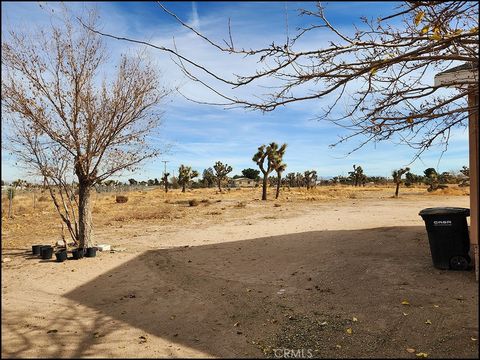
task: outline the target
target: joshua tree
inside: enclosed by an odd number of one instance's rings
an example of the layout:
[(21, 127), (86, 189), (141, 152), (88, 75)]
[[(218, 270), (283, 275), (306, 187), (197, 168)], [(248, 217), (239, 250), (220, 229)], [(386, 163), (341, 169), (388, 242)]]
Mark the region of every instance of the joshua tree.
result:
[(349, 172), (350, 179), (351, 179), (354, 186), (366, 185), (365, 184), (366, 180), (366, 176), (364, 175), (362, 167), (360, 166), (353, 165), (353, 171)]
[(214, 166), (215, 174), (216, 181), (220, 192), (222, 191), (221, 187), (221, 183), (233, 169), (232, 168), (232, 167), (227, 164), (223, 164), (222, 162), (218, 161), (217, 161)]
[(284, 154), (287, 144), (283, 144), (279, 149), (278, 145), (274, 141), (267, 146), (263, 145), (259, 147), (257, 153), (253, 156), (252, 160), (258, 165), (263, 175), (262, 200), (267, 200), (267, 193), (268, 177), (270, 173), (274, 170), (274, 163), (277, 163), (279, 154)]
[(185, 192), (186, 187), (190, 182), (191, 180), (199, 175), (197, 171), (191, 169), (191, 167), (180, 165), (179, 169), (178, 182), (182, 187), (182, 192)]
[(255, 169), (249, 168), (242, 170), (242, 175), (247, 178), (254, 180), (258, 180), (256, 179), (259, 177), (260, 171)]
[(277, 185), (276, 194), (275, 198), (278, 199), (280, 191), (282, 173), (284, 172), (287, 166), (286, 164), (282, 163), (281, 163), (275, 167), (275, 171), (277, 172)]
[(298, 171), (295, 175), (295, 181), (296, 187), (304, 187), (302, 186), (306, 185), (305, 183), (305, 178), (303, 174), (299, 172)]
[[(261, 145), (258, 149), (257, 153), (253, 156), (252, 160), (258, 165), (263, 175), (262, 200), (267, 200), (267, 187), (268, 177), (271, 171), (273, 170), (271, 165), (271, 161), (269, 158), (268, 149), (265, 145)], [(266, 166), (264, 165), (266, 160)]]
[(469, 186), (470, 175), (469, 172), (469, 167), (463, 166), (461, 170), (459, 171), (461, 175), (458, 176), (457, 179), (458, 177), (459, 186), (463, 187), (464, 186)]
[(215, 175), (212, 168), (207, 168), (209, 169), (204, 169), (203, 174), (202, 182), (204, 187), (208, 187), (208, 188), (214, 185), (215, 183)]
[(439, 184), (438, 179), (438, 175), (435, 169), (433, 168), (428, 168), (424, 170), (425, 178), (425, 184), (429, 185), (429, 188), (426, 190), (430, 192), (437, 189)]
[(168, 175), (169, 177), (170, 173), (164, 173), (164, 175), (162, 177), (162, 181), (161, 181), (163, 184), (165, 189), (165, 193), (169, 192), (168, 191), (168, 186), (169, 182), (168, 181)]
[(286, 180), (289, 187), (294, 187), (295, 185), (295, 173), (291, 172), (286, 175), (285, 180)]
[(275, 170), (277, 174), (276, 185), (277, 186), (276, 190), (276, 194), (275, 198), (278, 199), (280, 190), (282, 173), (284, 172), (287, 166), (283, 161), (283, 156), (284, 156), (287, 144), (284, 144), (283, 146), (278, 149), (272, 159), (272, 164), (273, 170)]
[(408, 167), (404, 168), (403, 168), (396, 170), (395, 169), (392, 173), (392, 175), (395, 185), (396, 183), (395, 197), (397, 198), (398, 196), (399, 188), (402, 181), (401, 177), (402, 177), (404, 173), (408, 172), (411, 169)]
[(317, 182), (316, 181), (317, 177), (317, 172), (314, 170), (308, 170), (304, 172), (305, 183), (308, 191), (312, 186), (311, 186), (313, 181)]

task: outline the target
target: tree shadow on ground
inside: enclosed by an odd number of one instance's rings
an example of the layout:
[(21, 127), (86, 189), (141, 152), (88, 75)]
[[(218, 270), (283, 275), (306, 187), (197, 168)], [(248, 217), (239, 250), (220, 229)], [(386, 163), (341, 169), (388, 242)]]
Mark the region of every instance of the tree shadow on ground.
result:
[[(475, 317), (477, 299), (475, 282), (471, 272), (439, 271), (432, 266), (428, 245), (423, 227), (394, 227), (349, 231), (316, 231), (194, 247), (147, 251), (134, 259), (72, 291), (66, 297), (153, 334), (219, 357), (271, 355), (274, 347), (314, 349), (316, 356), (402, 356), (408, 346), (423, 347), (424, 352), (447, 357), (452, 346), (464, 356), (475, 356), (470, 338), (478, 329)], [(406, 298), (409, 302), (408, 312), (401, 303)], [(426, 326), (425, 320), (431, 320), (433, 327)], [(346, 333), (350, 327), (356, 336)], [(354, 322), (353, 317), (361, 320)]]
[[(92, 309), (99, 318), (113, 319), (153, 335), (215, 357), (241, 357), (276, 356), (275, 349), (310, 349), (314, 357), (412, 357), (405, 349), (409, 347), (436, 357), (478, 357), (478, 349), (470, 337), (478, 335), (477, 286), (472, 272), (441, 271), (433, 268), (424, 227), (391, 227), (359, 230), (316, 231), (199, 246), (147, 251), (66, 294), (67, 299)], [(86, 341), (74, 355), (83, 355), (90, 344)], [(113, 331), (115, 325), (102, 324), (102, 331)], [(410, 305), (401, 305), (407, 299)]]

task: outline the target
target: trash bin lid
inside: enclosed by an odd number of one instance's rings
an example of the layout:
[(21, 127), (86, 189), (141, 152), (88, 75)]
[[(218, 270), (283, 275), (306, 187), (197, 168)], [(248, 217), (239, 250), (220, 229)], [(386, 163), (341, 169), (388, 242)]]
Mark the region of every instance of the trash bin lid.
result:
[(426, 208), (420, 211), (419, 214), (420, 216), (429, 215), (461, 215), (470, 216), (470, 209), (468, 208), (454, 207), (436, 207), (434, 208)]

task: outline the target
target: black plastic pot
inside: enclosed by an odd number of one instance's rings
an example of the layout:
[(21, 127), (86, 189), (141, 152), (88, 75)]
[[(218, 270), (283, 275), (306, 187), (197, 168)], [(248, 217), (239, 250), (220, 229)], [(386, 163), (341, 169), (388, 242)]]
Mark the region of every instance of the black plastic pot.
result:
[(85, 257), (94, 257), (96, 256), (96, 252), (97, 248), (95, 247), (90, 247), (88, 248), (87, 248), (85, 253)]
[(35, 255), (40, 255), (40, 248), (44, 245), (32, 245), (32, 254)]
[(47, 246), (42, 246), (40, 250), (40, 255), (43, 260), (51, 259), (53, 255), (53, 247), (49, 245)]
[(80, 259), (84, 257), (84, 250), (82, 249), (73, 249), (72, 252), (72, 256), (74, 260), (76, 260)]
[(55, 253), (57, 263), (58, 262), (62, 262), (66, 260), (67, 258), (67, 254), (66, 250), (61, 250)]

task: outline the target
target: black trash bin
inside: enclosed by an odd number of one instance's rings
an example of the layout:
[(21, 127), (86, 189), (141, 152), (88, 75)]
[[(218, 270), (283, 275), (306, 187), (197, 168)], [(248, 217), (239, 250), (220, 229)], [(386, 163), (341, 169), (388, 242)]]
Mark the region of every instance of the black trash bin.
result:
[(436, 208), (428, 208), (421, 210), (419, 214), (425, 222), (428, 236), (433, 263), (436, 268), (447, 270), (447, 269), (458, 270), (468, 270), (470, 266), (469, 248), (470, 246), (468, 228), (466, 217), (470, 215), (470, 211), (468, 208), (450, 207), (438, 207)]

